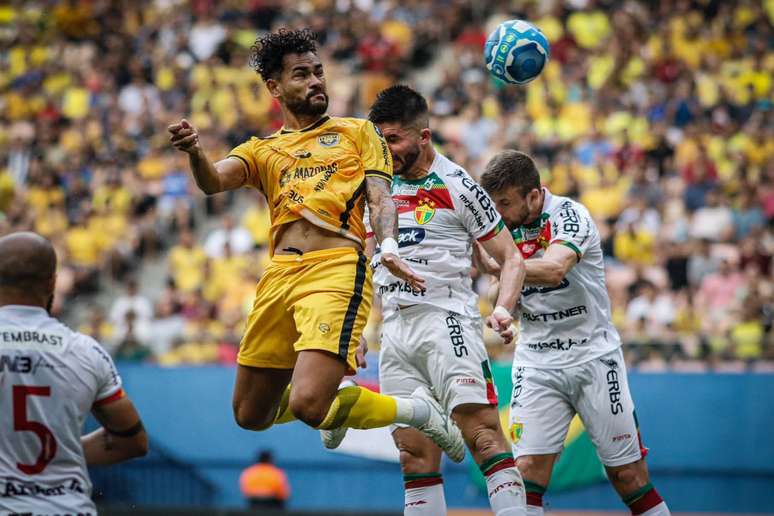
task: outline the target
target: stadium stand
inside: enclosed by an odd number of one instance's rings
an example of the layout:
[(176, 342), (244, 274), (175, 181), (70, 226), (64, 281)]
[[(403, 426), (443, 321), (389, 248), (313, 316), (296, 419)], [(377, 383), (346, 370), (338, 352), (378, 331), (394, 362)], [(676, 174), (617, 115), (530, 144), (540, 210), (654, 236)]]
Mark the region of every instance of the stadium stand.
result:
[[(609, 290), (629, 362), (641, 370), (774, 370), (772, 341), (774, 177), (774, 125), (771, 115), (774, 2), (749, 0), (524, 2), (514, 11), (510, 2), (346, 0), (286, 1), (74, 1), (60, 2), (13, 2), (0, 6), (0, 233), (30, 228), (53, 240), (61, 260), (54, 311), (104, 343), (120, 360), (177, 364), (233, 363), (245, 314), (267, 257), (268, 211), (256, 191), (204, 198), (191, 184), (184, 157), (169, 146), (164, 128), (184, 113), (203, 134), (213, 157), (251, 136), (279, 129), (279, 111), (246, 63), (257, 31), (283, 26), (310, 26), (317, 32), (330, 86), (331, 114), (362, 115), (378, 90), (396, 81), (411, 81), (430, 97), (436, 138), (444, 153), (476, 174), (493, 153), (506, 146), (534, 154), (551, 191), (576, 197), (589, 206), (605, 237)], [(533, 20), (552, 41), (552, 58), (542, 77), (526, 88), (504, 87), (485, 75), (480, 54), (487, 32), (498, 22), (515, 16)], [(509, 352), (491, 335), (491, 354), (506, 359)], [(379, 322), (376, 310), (368, 334), (375, 349)]]

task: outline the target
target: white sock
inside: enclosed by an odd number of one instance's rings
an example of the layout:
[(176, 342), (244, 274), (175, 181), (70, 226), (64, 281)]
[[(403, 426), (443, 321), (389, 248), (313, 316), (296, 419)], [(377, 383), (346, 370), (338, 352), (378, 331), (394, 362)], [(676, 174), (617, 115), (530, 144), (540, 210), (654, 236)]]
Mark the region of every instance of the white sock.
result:
[(527, 505), (527, 510), (526, 512), (527, 516), (544, 516), (544, 514), (543, 507), (540, 507), (531, 505)]
[(638, 516), (671, 516), (671, 512), (665, 502), (662, 501), (661, 503), (641, 514)]
[(420, 399), (408, 398), (403, 398), (395, 397), (397, 408), (395, 422), (412, 426), (417, 427), (427, 422), (430, 416), (430, 408), (426, 402)]
[(446, 515), (447, 509), (446, 505), (442, 480), (440, 474), (436, 479), (406, 480), (406, 484), (417, 483), (429, 483), (435, 481), (436, 483), (419, 487), (406, 487), (405, 492), (405, 497), (404, 516), (439, 516)]
[[(526, 493), (523, 481), (519, 472), (513, 462), (513, 458), (505, 458), (496, 465), (490, 466), (490, 473), (485, 473), (489, 501), (495, 516), (526, 516), (527, 512), (526, 505)], [(502, 467), (507, 463), (508, 467)]]

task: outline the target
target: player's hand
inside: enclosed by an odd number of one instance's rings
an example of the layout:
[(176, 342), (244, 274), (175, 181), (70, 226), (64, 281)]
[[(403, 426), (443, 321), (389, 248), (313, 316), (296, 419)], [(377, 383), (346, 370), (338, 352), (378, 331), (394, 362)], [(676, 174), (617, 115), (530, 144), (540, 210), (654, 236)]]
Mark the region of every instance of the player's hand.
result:
[(421, 289), (425, 288), (425, 280), (415, 273), (400, 257), (390, 253), (382, 253), (380, 261), (390, 272), (394, 276), (407, 282), (413, 289)]
[(510, 314), (508, 314), (495, 311), (487, 317), (486, 322), (487, 326), (491, 328), (498, 333), (505, 342), (505, 344), (509, 344), (514, 339), (513, 318)]
[(486, 252), (481, 244), (476, 241), (473, 250), (473, 257), (476, 267), (483, 273), (493, 275), (499, 275), (501, 271), (500, 265), (490, 256)]
[(508, 345), (517, 340), (520, 333), (520, 325), (518, 321), (511, 324), (508, 329), (502, 332), (499, 332), (499, 334), (503, 340), (505, 345)]
[(192, 154), (200, 150), (199, 141), (199, 136), (197, 131), (186, 119), (182, 119), (179, 123), (173, 124), (168, 126), (168, 130), (171, 134), (170, 141), (176, 149)]
[(367, 368), (366, 355), (368, 351), (368, 345), (367, 341), (364, 336), (361, 335), (360, 339), (359, 344), (356, 350), (356, 361), (358, 368), (364, 369)]

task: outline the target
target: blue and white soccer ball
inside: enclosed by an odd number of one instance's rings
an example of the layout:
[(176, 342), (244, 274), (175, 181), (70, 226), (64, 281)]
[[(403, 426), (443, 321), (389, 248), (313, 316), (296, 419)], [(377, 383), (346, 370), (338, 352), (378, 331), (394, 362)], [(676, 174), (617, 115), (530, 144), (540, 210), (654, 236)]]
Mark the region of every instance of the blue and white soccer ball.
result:
[(544, 34), (532, 24), (526, 21), (517, 19), (503, 22), (490, 34), (486, 42), (484, 53), (486, 67), (491, 74), (502, 81), (512, 84), (525, 84), (536, 78), (544, 68), (550, 56), (550, 45)]

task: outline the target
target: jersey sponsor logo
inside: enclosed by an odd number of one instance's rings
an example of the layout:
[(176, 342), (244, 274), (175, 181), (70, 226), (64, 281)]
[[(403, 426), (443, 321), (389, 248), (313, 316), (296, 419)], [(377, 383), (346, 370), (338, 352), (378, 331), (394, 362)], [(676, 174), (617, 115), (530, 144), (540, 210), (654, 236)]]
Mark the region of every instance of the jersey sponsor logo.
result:
[(522, 312), (522, 317), (527, 321), (531, 322), (540, 321), (544, 322), (561, 320), (583, 314), (588, 314), (587, 308), (584, 304), (555, 312), (540, 314), (533, 314), (526, 312)]
[(55, 367), (44, 360), (44, 357), (38, 357), (36, 361), (32, 357), (20, 355), (14, 356), (4, 355), (0, 355), (0, 372), (8, 371), (8, 372), (25, 374), (30, 373), (34, 373), (41, 367), (52, 369)]
[(420, 244), (425, 239), (426, 233), (424, 228), (400, 228), (399, 231), (398, 240), (399, 248)]
[(317, 184), (314, 189), (317, 192), (324, 190), (331, 177), (337, 172), (338, 168), (338, 163), (334, 163), (324, 171), (323, 176)]
[(304, 203), (304, 197), (294, 190), (292, 190), (288, 192), (288, 199), (293, 202), (300, 204)]
[(611, 414), (617, 415), (623, 411), (623, 407), (621, 401), (621, 389), (618, 377), (617, 364), (616, 362), (616, 367), (611, 369), (607, 372), (606, 377), (608, 388), (610, 408)]
[(429, 263), (430, 262), (426, 259), (422, 258), (406, 257), (401, 258), (405, 261), (422, 265), (428, 265)]
[(563, 219), (563, 231), (570, 234), (575, 235), (580, 231), (580, 219), (573, 205), (570, 201), (565, 201), (561, 206), (561, 210), (558, 215)]
[(461, 169), (457, 168), (455, 171), (450, 174), (449, 173), (450, 177), (461, 178), (466, 176), (465, 172)]
[(318, 142), (322, 147), (329, 148), (338, 145), (340, 141), (340, 135), (337, 133), (325, 133), (317, 137)]
[(476, 200), (488, 219), (489, 223), (495, 222), (498, 218), (498, 215), (490, 198), (486, 192), (475, 182), (470, 177), (464, 176), (461, 179), (462, 184), (472, 193), (474, 194)]
[(422, 199), (424, 200), (420, 200), (418, 205), (414, 211), (415, 219), (418, 224), (423, 225), (429, 223), (433, 217), (435, 213), (435, 202), (431, 200), (426, 200)]
[(408, 282), (402, 281), (397, 281), (379, 287), (379, 294), (382, 295), (389, 293), (406, 293), (416, 297), (424, 297), (426, 294), (426, 288), (413, 288)]
[(578, 340), (571, 338), (565, 340), (558, 338), (553, 339), (553, 340), (545, 342), (535, 342), (526, 344), (527, 348), (533, 351), (542, 352), (547, 350), (564, 351), (568, 351), (575, 346), (584, 344), (588, 342), (588, 338), (585, 338)]
[(628, 433), (627, 433), (615, 436), (612, 437), (612, 442), (618, 442), (632, 439), (632, 435)]
[(58, 485), (52, 486), (43, 485), (10, 477), (6, 477), (0, 480), (4, 485), (0, 484), (0, 498), (7, 498), (23, 496), (42, 496), (46, 497), (53, 496), (63, 496), (69, 492), (85, 493), (80, 480), (73, 478), (68, 479)]
[(2, 330), (0, 333), (0, 347), (15, 347), (17, 345), (43, 344), (55, 349), (61, 349), (63, 345), (63, 337), (58, 335), (43, 333), (37, 331), (19, 330)]
[(480, 230), (485, 228), (485, 224), (483, 218), (481, 214), (468, 197), (463, 194), (459, 194), (459, 198), (463, 203), (464, 206), (470, 211), (474, 218), (476, 223)]
[(293, 156), (299, 159), (305, 159), (311, 157), (312, 153), (304, 149), (299, 149), (293, 152)]
[(563, 289), (568, 287), (570, 283), (567, 278), (563, 278), (559, 285), (555, 286), (547, 287), (524, 287), (522, 291), (522, 296), (529, 296), (535, 294), (544, 294)]
[(468, 356), (468, 351), (465, 345), (464, 338), (462, 332), (462, 327), (458, 319), (451, 312), (445, 320), (449, 333), (450, 341), (453, 347), (454, 353), (456, 357), (460, 358), (464, 356)]
[(406, 184), (396, 184), (392, 190), (392, 195), (395, 196), (399, 195), (412, 196), (416, 195), (420, 189), (420, 185)]

